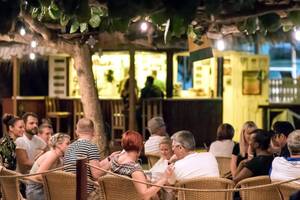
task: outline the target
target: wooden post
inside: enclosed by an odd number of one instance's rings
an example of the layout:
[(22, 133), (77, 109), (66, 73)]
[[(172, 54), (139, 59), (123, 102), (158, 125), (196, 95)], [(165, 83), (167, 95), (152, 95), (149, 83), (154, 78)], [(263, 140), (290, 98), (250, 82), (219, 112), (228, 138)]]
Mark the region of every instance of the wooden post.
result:
[(173, 97), (173, 52), (169, 51), (167, 51), (167, 76), (166, 80), (167, 78), (166, 85), (166, 95), (168, 98)]
[(19, 60), (15, 55), (13, 58), (13, 113), (14, 115), (18, 115), (17, 104), (17, 96), (19, 96), (19, 81), (20, 83), (19, 79), (20, 78), (19, 76), (19, 71), (20, 69), (19, 64), (20, 66)]
[(136, 92), (135, 90), (137, 86), (136, 87), (135, 74), (135, 50), (132, 48), (130, 48), (130, 58), (129, 77), (129, 126), (128, 126), (130, 130), (135, 130), (136, 128), (135, 123), (136, 119), (135, 116), (136, 108), (135, 110), (136, 100)]
[(218, 57), (217, 60), (217, 97), (218, 97), (222, 98), (223, 96), (223, 72), (224, 58), (222, 57)]
[(87, 200), (87, 163), (87, 158), (85, 157), (81, 157), (83, 158), (78, 158), (76, 164), (76, 200)]

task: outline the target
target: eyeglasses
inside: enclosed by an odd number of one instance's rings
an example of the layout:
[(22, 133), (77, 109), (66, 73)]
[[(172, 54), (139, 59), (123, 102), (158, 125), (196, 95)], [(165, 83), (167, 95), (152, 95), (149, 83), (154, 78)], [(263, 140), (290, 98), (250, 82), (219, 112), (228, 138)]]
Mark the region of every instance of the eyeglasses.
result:
[(175, 144), (173, 145), (172, 143), (172, 149), (175, 149), (182, 146), (181, 144)]

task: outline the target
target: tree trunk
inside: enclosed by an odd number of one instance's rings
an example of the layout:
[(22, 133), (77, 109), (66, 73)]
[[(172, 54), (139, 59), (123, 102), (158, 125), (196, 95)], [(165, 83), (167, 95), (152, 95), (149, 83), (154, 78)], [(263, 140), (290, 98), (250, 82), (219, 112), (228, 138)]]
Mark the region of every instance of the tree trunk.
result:
[(74, 59), (75, 69), (77, 73), (79, 86), (80, 89), (81, 99), (83, 105), (83, 109), (86, 117), (93, 120), (95, 128), (95, 139), (94, 141), (97, 145), (100, 151), (100, 154), (102, 157), (106, 155), (107, 145), (106, 136), (104, 131), (103, 120), (97, 92), (94, 78), (92, 68), (92, 64), (91, 53), (89, 49), (88, 45), (84, 44), (85, 45), (76, 45), (74, 51), (73, 57)]

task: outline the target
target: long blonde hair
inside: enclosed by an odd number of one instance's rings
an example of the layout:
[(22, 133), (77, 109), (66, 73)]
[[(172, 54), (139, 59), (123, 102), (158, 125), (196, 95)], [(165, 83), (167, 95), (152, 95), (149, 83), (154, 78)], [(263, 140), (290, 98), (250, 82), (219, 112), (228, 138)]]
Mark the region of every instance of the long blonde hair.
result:
[(243, 125), (243, 126), (240, 133), (239, 148), (240, 146), (240, 153), (244, 158), (248, 149), (248, 145), (250, 145), (246, 142), (245, 137), (246, 130), (247, 131), (250, 129), (257, 129), (257, 128), (256, 124), (252, 121), (246, 121)]

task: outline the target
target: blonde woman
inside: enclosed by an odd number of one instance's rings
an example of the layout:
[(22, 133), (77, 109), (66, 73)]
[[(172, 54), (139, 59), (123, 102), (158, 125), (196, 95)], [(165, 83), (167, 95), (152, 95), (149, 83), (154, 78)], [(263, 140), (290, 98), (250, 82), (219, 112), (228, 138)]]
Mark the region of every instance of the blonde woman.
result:
[[(32, 167), (30, 172), (31, 174), (35, 173), (39, 173), (62, 166), (62, 159), (66, 150), (68, 147), (70, 143), (70, 136), (65, 134), (59, 133), (57, 133), (50, 138), (50, 142), (51, 150), (46, 152), (37, 159), (34, 163)], [(43, 187), (42, 183), (37, 183), (42, 181), (42, 177), (41, 175), (37, 175), (32, 177), (33, 181), (30, 181), (26, 188), (26, 194), (27, 200), (45, 200)]]
[(245, 122), (240, 133), (240, 138), (239, 143), (235, 144), (233, 150), (231, 158), (231, 173), (234, 178), (237, 172), (237, 168), (239, 164), (242, 160), (246, 159), (249, 157), (253, 156), (249, 151), (250, 148), (249, 147), (250, 133), (256, 129), (258, 129), (257, 128), (256, 124), (252, 121), (249, 121)]

